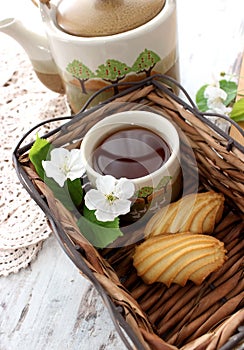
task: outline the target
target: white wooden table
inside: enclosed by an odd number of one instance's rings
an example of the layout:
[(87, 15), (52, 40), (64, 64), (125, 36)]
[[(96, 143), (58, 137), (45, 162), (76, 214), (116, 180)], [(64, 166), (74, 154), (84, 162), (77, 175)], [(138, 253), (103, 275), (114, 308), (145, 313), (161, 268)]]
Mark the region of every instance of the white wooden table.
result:
[[(78, 349), (87, 350), (110, 349), (123, 350), (125, 347), (116, 332), (108, 313), (100, 297), (92, 285), (80, 275), (76, 268), (62, 250), (53, 235), (44, 242), (42, 249), (39, 253), (37, 259), (32, 262), (28, 268), (22, 269), (19, 273), (0, 278), (0, 350), (74, 350)], [(181, 82), (193, 99), (198, 88), (202, 85), (212, 81), (213, 75), (217, 75), (222, 71), (228, 71), (241, 47), (239, 28), (244, 19), (244, 0), (177, 0)], [(17, 53), (23, 49), (11, 39), (8, 38), (10, 45), (9, 54), (13, 55), (13, 49)], [(0, 47), (6, 44), (6, 36), (0, 33)], [(0, 10), (6, 9), (5, 2), (1, 0)], [(16, 4), (17, 0), (11, 0), (6, 5)]]

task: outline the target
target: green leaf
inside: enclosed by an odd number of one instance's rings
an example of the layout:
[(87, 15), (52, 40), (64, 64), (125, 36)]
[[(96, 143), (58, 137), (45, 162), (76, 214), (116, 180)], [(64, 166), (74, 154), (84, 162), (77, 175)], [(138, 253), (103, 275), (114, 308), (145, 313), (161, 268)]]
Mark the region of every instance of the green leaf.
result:
[(196, 103), (198, 108), (201, 112), (205, 112), (209, 109), (207, 104), (207, 100), (204, 96), (204, 94), (205, 90), (208, 85), (209, 84), (207, 84), (203, 86), (197, 91), (196, 96)]
[(52, 191), (54, 195), (68, 210), (72, 211), (76, 209), (81, 203), (83, 198), (83, 193), (81, 179), (75, 179), (73, 182), (69, 179), (65, 182), (64, 187), (60, 187), (55, 180), (46, 176), (42, 165), (42, 161), (50, 159), (49, 155), (51, 150), (53, 147), (47, 140), (40, 138), (37, 134), (37, 138), (30, 150), (29, 154), (30, 160), (34, 166), (37, 173), (40, 177)]
[(230, 114), (230, 117), (237, 122), (244, 121), (244, 98), (241, 98), (241, 99), (234, 103), (232, 110)]
[(227, 97), (225, 101), (224, 102), (225, 105), (227, 106), (232, 102), (235, 100), (237, 92), (237, 84), (235, 82), (224, 80), (220, 80), (219, 82), (220, 88), (224, 90), (227, 93)]
[(68, 178), (67, 182), (69, 193), (73, 202), (77, 207), (81, 204), (83, 197), (83, 192), (81, 178), (80, 180), (79, 178), (72, 181), (69, 179)]
[(88, 239), (90, 243), (99, 248), (103, 248), (107, 247), (110, 243), (114, 242), (117, 238), (123, 235), (119, 227), (119, 218), (117, 218), (113, 221), (107, 222), (102, 222), (97, 220), (95, 215), (95, 211), (91, 210), (84, 206), (84, 213), (83, 211), (84, 216), (81, 216), (77, 223), (78, 226), (83, 235)]
[(83, 199), (83, 192), (81, 179), (76, 179), (72, 181), (69, 179), (66, 180), (63, 187), (59, 186), (59, 185), (53, 178), (49, 178), (45, 174), (43, 179), (46, 185), (51, 189), (53, 193), (55, 198), (59, 200), (68, 210), (73, 211), (77, 209), (80, 205)]
[(81, 180), (79, 179), (72, 181), (69, 179), (65, 182), (63, 187), (60, 187), (56, 182), (55, 180), (51, 178), (45, 177), (44, 181), (45, 181), (46, 185), (52, 190), (54, 197), (60, 201), (69, 211), (74, 211), (81, 203), (83, 198), (83, 194)]
[(37, 173), (43, 180), (45, 175), (44, 170), (42, 164), (42, 160), (46, 160), (50, 151), (51, 147), (51, 145), (47, 140), (40, 138), (37, 134), (37, 138), (30, 150), (29, 155), (30, 160), (34, 166)]
[(69, 179), (65, 182), (63, 187), (59, 186), (54, 179), (45, 177), (45, 182), (47, 186), (51, 189), (53, 193), (55, 198), (59, 200), (68, 210), (73, 211), (77, 209), (81, 203), (83, 198), (83, 193), (81, 181), (80, 179), (75, 179), (77, 180), (72, 181)]

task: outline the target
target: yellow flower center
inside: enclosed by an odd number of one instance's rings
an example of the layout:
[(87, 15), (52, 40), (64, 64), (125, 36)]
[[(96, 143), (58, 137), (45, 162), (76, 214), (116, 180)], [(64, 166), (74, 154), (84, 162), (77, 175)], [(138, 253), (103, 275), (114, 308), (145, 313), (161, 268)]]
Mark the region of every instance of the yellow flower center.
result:
[(107, 194), (106, 197), (106, 198), (109, 202), (111, 204), (118, 198), (112, 194), (114, 193), (109, 193), (111, 194)]
[(67, 175), (70, 170), (68, 163), (68, 157), (64, 157), (64, 164), (63, 162), (62, 166), (59, 167), (60, 171), (65, 175)]

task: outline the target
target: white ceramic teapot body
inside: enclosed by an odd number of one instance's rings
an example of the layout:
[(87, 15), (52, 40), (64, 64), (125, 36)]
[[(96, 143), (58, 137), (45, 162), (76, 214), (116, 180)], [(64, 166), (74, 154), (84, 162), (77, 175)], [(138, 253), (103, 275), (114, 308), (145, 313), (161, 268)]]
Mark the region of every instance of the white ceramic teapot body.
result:
[[(40, 3), (40, 10), (46, 36), (32, 33), (16, 20), (11, 22), (7, 20), (0, 22), (0, 30), (12, 36), (23, 45), (31, 60), (36, 73), (43, 83), (53, 90), (66, 94), (73, 113), (77, 113), (91, 95), (101, 88), (122, 81), (136, 81), (156, 73), (168, 74), (179, 81), (178, 58), (178, 42), (176, 8), (175, 0), (166, 0), (165, 5), (158, 15), (146, 23), (134, 29), (121, 33), (112, 35), (95, 37), (82, 37), (69, 34), (60, 29), (56, 22), (56, 5)], [(111, 87), (101, 94), (93, 101), (94, 105), (119, 91)]]

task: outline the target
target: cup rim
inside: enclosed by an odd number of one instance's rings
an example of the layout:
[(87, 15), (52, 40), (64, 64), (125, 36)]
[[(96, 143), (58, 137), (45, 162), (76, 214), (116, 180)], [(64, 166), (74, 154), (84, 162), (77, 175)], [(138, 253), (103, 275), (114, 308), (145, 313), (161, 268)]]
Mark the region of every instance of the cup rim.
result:
[[(96, 129), (110, 125), (114, 127), (109, 130), (114, 131), (117, 123), (120, 123), (134, 125), (144, 127), (150, 129), (162, 138), (162, 134), (165, 136), (166, 140), (165, 140), (169, 145), (171, 150), (171, 154), (167, 161), (158, 169), (151, 173), (143, 177), (135, 178), (130, 179), (134, 184), (139, 186), (141, 182), (146, 182), (152, 178), (152, 176), (156, 177), (165, 170), (171, 166), (174, 161), (178, 158), (179, 160), (180, 142), (178, 133), (172, 122), (165, 117), (156, 113), (148, 111), (131, 110), (127, 111), (119, 112), (104, 118), (92, 126), (88, 131), (84, 137), (80, 146), (81, 154), (84, 164), (87, 173), (91, 174), (92, 177), (96, 179), (97, 177), (102, 175), (94, 170), (86, 156), (86, 148), (89, 142), (90, 142), (90, 138)], [(171, 132), (173, 132), (175, 137), (174, 143), (168, 138), (166, 134), (160, 133), (158, 131), (156, 128), (151, 128), (153, 123), (146, 125), (140, 122), (140, 118), (137, 122), (128, 122), (131, 114), (135, 116), (137, 115), (144, 116), (144, 118), (154, 118), (169, 128), (171, 128)], [(128, 120), (121, 122), (116, 121), (116, 124), (114, 120), (121, 117), (128, 118)]]

